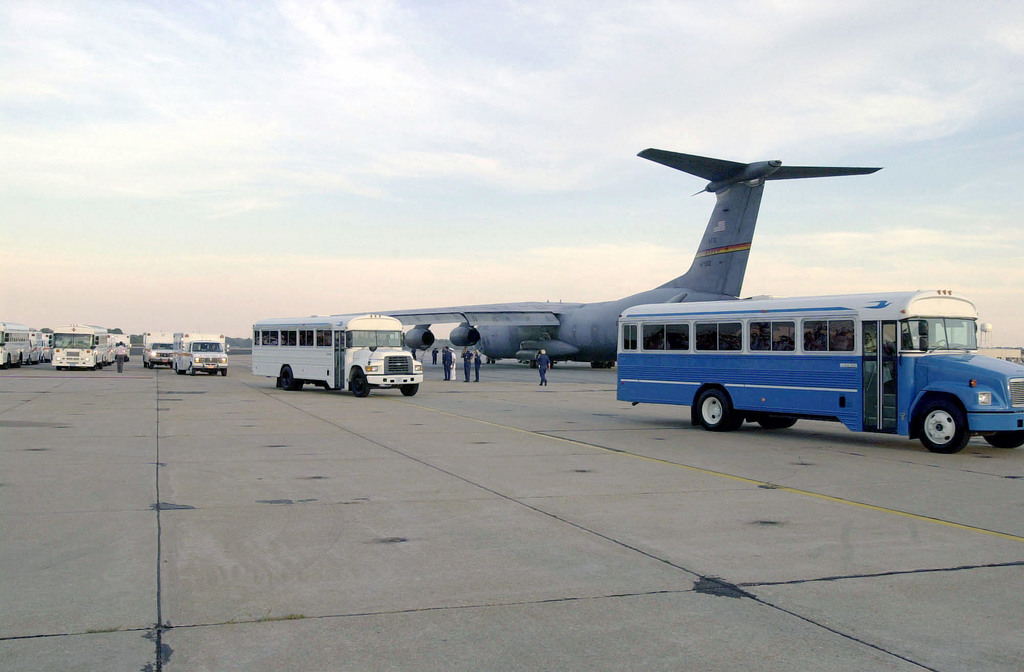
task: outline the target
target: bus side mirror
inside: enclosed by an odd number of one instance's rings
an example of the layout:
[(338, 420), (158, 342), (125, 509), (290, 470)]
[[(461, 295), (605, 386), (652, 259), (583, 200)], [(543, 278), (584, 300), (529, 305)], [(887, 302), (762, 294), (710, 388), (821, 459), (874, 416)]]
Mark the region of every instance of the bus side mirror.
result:
[(928, 323), (922, 320), (923, 321), (918, 322), (919, 348), (920, 351), (924, 352), (928, 350)]
[(922, 352), (926, 352), (929, 346), (927, 334), (920, 337), (919, 344), (919, 350)]

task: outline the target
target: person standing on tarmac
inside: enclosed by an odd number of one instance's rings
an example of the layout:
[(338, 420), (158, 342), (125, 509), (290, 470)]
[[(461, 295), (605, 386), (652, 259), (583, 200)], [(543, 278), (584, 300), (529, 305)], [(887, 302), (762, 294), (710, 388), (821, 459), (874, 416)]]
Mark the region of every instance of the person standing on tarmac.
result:
[(479, 382), (480, 368), (481, 368), (482, 358), (481, 354), (479, 350), (474, 352), (474, 360), (473, 360), (475, 372), (475, 377), (474, 382)]
[(127, 357), (128, 351), (123, 342), (119, 342), (115, 350), (115, 355), (118, 373), (122, 373), (124, 363)]
[(432, 351), (432, 364), (435, 365), (437, 364), (438, 356), (438, 350), (435, 346)]
[(551, 360), (546, 354), (545, 350), (541, 349), (536, 360), (540, 378), (539, 386), (546, 386), (547, 384), (546, 372), (551, 367)]
[(464, 371), (465, 382), (470, 382), (470, 375), (473, 357), (473, 353), (467, 349), (469, 348), (464, 348), (462, 355)]
[(444, 371), (444, 380), (450, 380), (451, 377), (453, 354), (451, 350), (445, 345), (442, 355), (442, 367)]

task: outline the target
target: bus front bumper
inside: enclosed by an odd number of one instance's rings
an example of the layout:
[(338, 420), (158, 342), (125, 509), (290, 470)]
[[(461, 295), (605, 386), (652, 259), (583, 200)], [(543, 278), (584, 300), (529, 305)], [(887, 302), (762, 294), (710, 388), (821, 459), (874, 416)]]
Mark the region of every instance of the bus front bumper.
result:
[(379, 375), (371, 374), (366, 378), (371, 385), (382, 388), (413, 384), (420, 384), (423, 379), (422, 374), (400, 374), (402, 375), (389, 374)]
[(1024, 410), (1017, 411), (997, 412), (968, 412), (968, 424), (971, 432), (986, 432), (1019, 431), (1024, 430)]

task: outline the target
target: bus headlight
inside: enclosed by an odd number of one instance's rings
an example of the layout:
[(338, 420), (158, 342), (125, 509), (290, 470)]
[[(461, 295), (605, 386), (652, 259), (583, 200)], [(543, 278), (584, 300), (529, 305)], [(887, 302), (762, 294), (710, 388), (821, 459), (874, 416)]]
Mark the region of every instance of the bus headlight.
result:
[(366, 372), (369, 373), (376, 372), (381, 367), (378, 365), (367, 365), (365, 368)]
[(415, 363), (414, 364), (414, 373), (422, 373), (423, 369), (422, 364), (418, 362), (417, 362)]
[(991, 392), (978, 392), (978, 405), (991, 405), (992, 401), (992, 397)]

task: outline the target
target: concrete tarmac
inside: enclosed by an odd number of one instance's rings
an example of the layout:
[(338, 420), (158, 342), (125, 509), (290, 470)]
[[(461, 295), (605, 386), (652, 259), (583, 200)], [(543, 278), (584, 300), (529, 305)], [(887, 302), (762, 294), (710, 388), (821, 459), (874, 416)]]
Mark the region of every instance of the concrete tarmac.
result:
[(249, 373), (249, 357), (234, 356), (228, 377), (187, 377), (144, 369), (136, 356), (124, 370), (58, 372), (46, 365), (0, 371), (0, 670), (27, 670), (787, 670), (1021, 670), (1024, 654), (1024, 449), (1000, 450), (974, 438), (961, 454), (938, 456), (903, 438), (851, 433), (838, 424), (802, 421), (791, 429), (768, 431), (753, 425), (721, 435), (690, 427), (688, 407), (632, 406), (615, 400), (615, 372), (576, 365), (557, 365), (542, 389), (535, 370), (509, 363), (483, 366), (481, 383), (444, 382), (439, 367), (427, 365), (427, 380), (415, 398), (381, 390), (364, 399), (310, 387), (291, 393)]

